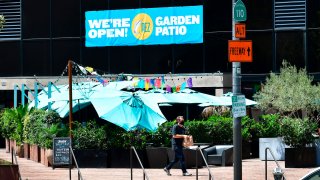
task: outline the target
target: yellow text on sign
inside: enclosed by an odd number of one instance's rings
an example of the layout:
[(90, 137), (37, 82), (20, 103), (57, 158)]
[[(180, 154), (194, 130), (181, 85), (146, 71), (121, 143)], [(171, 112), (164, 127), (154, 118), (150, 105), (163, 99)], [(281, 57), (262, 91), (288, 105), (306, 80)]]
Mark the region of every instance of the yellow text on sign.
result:
[(229, 40), (228, 43), (228, 58), (229, 62), (252, 62), (252, 41), (250, 40)]

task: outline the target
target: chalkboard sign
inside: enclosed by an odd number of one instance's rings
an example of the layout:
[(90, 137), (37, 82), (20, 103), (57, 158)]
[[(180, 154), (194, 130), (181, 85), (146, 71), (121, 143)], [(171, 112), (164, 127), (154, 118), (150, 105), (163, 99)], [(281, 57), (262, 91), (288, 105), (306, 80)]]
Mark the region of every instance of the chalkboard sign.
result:
[(71, 138), (69, 137), (60, 137), (58, 138), (53, 138), (53, 166), (62, 165), (70, 165), (71, 163), (71, 155), (69, 147), (71, 146)]

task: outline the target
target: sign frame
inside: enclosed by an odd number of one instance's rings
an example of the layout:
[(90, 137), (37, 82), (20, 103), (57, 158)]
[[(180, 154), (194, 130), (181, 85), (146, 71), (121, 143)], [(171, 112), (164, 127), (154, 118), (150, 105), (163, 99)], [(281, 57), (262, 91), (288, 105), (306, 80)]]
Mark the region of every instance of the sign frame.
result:
[(235, 37), (238, 38), (246, 38), (246, 24), (244, 23), (235, 23), (235, 30), (234, 28), (235, 33)]
[(229, 62), (252, 62), (253, 57), (252, 46), (252, 40), (229, 40), (228, 43), (228, 58)]
[(230, 97), (232, 98), (232, 113), (234, 118), (242, 117), (246, 116), (246, 107), (245, 96), (243, 95), (238, 95)]
[[(69, 167), (72, 163), (72, 156), (70, 148), (72, 142), (70, 137), (55, 137), (57, 138), (53, 138), (53, 159), (52, 168), (54, 169), (55, 166), (60, 166), (69, 165)], [(58, 146), (58, 142), (59, 144), (60, 142), (60, 146)], [(64, 141), (66, 142), (61, 142), (61, 144), (60, 141)], [(58, 161), (55, 159), (59, 159)], [(61, 157), (63, 158), (58, 158)], [(70, 158), (65, 158), (68, 157)], [(57, 148), (58, 147), (60, 148)]]
[(246, 21), (247, 19), (247, 12), (245, 4), (240, 0), (238, 0), (235, 4), (233, 8), (233, 12), (234, 18), (233, 16), (234, 21), (239, 22)]

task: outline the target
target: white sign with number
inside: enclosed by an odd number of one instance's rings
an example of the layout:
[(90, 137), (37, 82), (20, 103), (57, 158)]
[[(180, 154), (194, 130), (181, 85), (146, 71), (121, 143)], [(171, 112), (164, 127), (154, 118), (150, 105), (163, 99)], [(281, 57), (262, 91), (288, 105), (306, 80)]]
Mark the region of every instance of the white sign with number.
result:
[(233, 116), (234, 118), (246, 116), (246, 107), (245, 96), (243, 95), (239, 95), (237, 96), (232, 96), (232, 110)]

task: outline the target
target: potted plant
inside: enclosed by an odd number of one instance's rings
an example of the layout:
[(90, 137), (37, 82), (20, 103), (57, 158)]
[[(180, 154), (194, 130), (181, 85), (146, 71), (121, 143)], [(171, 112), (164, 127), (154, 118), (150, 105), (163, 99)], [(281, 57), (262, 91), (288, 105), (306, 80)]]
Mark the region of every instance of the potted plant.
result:
[(317, 128), (317, 123), (314, 121), (307, 118), (299, 119), (301, 118), (291, 118), (287, 117), (282, 120), (281, 130), (285, 144), (289, 146), (289, 148), (285, 148), (285, 168), (294, 167), (314, 167), (316, 164), (316, 148), (311, 146), (314, 141), (314, 137), (313, 134)]
[(73, 126), (74, 128), (72, 132), (73, 136), (73, 140), (72, 144), (74, 149), (74, 153), (79, 166), (80, 167), (89, 167), (87, 168), (93, 167), (100, 168), (102, 167), (107, 168), (107, 160), (106, 141), (107, 143), (106, 134), (104, 128), (99, 126), (95, 121), (88, 121), (82, 123), (75, 121)]
[[(285, 144), (282, 137), (281, 132), (281, 126), (280, 115), (278, 114), (269, 114), (265, 115), (262, 115), (259, 121), (255, 123), (254, 127), (253, 127), (257, 137), (259, 138), (259, 158), (260, 160), (284, 160), (285, 154)], [(273, 152), (274, 158), (273, 158), (271, 154), (268, 150), (267, 152), (267, 159), (266, 158), (265, 153), (265, 149), (268, 148)]]

